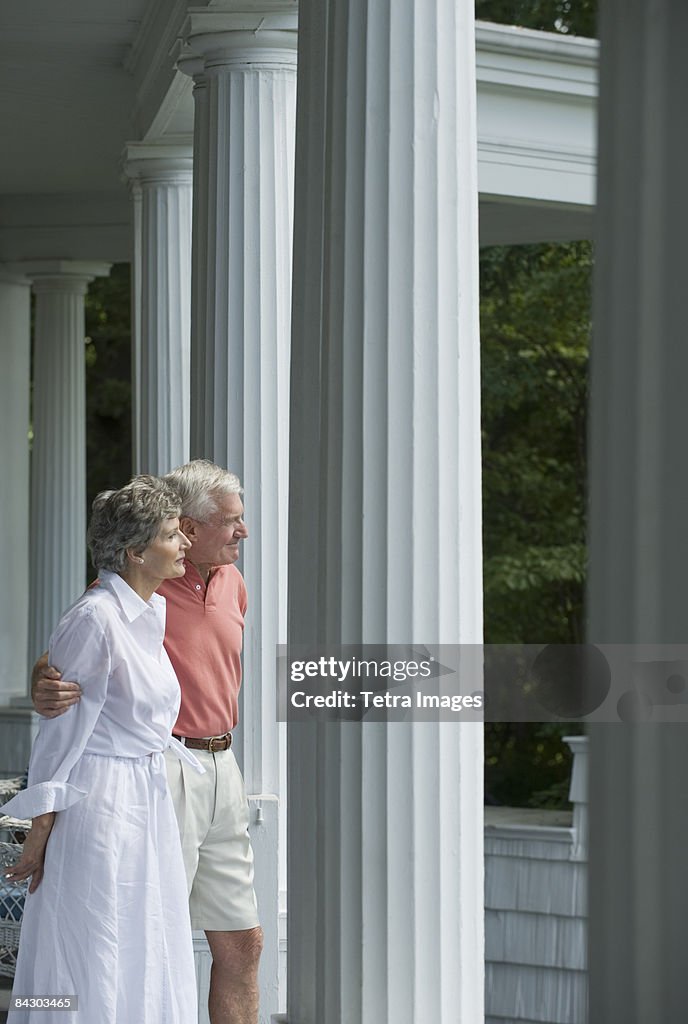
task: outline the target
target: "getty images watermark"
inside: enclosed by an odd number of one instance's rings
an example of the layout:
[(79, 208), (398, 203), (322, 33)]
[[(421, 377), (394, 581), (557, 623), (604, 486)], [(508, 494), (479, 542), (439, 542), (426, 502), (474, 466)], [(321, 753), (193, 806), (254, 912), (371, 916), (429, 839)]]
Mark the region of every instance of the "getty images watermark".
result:
[(322, 721), (368, 722), (377, 721), (569, 722), (574, 721), (621, 723), (688, 721), (688, 645), (528, 645), (347, 645), (322, 647), (278, 646), (278, 719), (289, 722)]

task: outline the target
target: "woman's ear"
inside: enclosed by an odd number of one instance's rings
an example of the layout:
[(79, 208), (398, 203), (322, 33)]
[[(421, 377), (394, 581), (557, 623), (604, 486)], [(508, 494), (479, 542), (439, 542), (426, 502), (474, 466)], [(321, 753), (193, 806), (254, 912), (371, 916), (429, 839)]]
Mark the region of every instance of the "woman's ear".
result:
[(126, 549), (127, 560), (132, 563), (139, 565), (144, 563), (144, 558), (133, 549)]

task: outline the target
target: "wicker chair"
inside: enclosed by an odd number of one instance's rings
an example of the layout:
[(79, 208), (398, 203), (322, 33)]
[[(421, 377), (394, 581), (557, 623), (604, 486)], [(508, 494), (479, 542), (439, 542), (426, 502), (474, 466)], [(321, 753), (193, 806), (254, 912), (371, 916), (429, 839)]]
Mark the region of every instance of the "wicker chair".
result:
[[(0, 976), (14, 977), (25, 898), (28, 888), (28, 881), (17, 883), (10, 882), (4, 877), (6, 869), (19, 859), (23, 842), (32, 822), (1, 815), (0, 808)], [(16, 779), (0, 780), (0, 807), (19, 791), (25, 783), (25, 776)]]

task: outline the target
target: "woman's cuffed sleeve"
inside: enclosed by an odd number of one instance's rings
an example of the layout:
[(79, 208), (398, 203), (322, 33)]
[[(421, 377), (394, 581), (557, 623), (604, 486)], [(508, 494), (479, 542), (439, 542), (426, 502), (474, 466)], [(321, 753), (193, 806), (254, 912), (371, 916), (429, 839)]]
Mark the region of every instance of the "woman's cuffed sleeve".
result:
[(59, 669), (64, 679), (80, 683), (81, 699), (60, 716), (51, 719), (41, 718), (39, 731), (33, 746), (29, 768), (28, 787), (2, 806), (0, 813), (26, 819), (49, 812), (63, 810), (87, 795), (85, 791), (70, 784), (68, 778), (90, 737), (105, 700), (110, 672), (110, 655), (106, 636), (92, 606), (81, 606), (68, 612), (60, 622), (51, 639), (49, 653), (49, 663)]
[(87, 792), (65, 782), (48, 781), (34, 785), (19, 793), (0, 808), (0, 815), (10, 814), (14, 818), (26, 820), (34, 818), (42, 814), (63, 810), (87, 796)]

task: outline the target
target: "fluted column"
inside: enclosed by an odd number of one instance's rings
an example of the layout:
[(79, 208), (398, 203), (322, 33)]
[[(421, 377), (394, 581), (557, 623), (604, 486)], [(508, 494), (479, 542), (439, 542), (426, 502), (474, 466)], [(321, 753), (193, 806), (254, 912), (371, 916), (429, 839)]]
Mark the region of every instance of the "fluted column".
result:
[(132, 258), (130, 269), (131, 331), (131, 414), (132, 462), (133, 472), (139, 472), (142, 464), (141, 451), (141, 377), (142, 269), (142, 251), (143, 245), (142, 232), (142, 191), (140, 183), (134, 179), (129, 186), (132, 200), (132, 217), (133, 235)]
[[(477, 185), (473, 3), (468, 0), (378, 0), (304, 0), (300, 3), (291, 397), (289, 640), (296, 643), (475, 643), (481, 640), (481, 576)], [(482, 729), (478, 724), (290, 724), (289, 729), (289, 860), (288, 1023), (295, 1024), (474, 1024), (483, 1019)]]
[(190, 51), (202, 58), (202, 64), (190, 65), (195, 74), (194, 202), (192, 354), (192, 456), (206, 456), (238, 473), (244, 482), (251, 538), (245, 547), (243, 564), (251, 607), (245, 641), (245, 676), (249, 684), (243, 691), (243, 761), (247, 784), (252, 792), (278, 792), (277, 729), (274, 711), (274, 645), (285, 636), (286, 572), (286, 495), (288, 448), (288, 388), (296, 68), (296, 6), (287, 0), (282, 4), (267, 4), (271, 11), (233, 14), (245, 4), (224, 4), (220, 12), (191, 14), (186, 33)]
[[(688, 80), (684, 41), (688, 32), (688, 8), (677, 0), (659, 0), (650, 4), (608, 0), (601, 4), (599, 172), (591, 381), (589, 638), (601, 643), (684, 644), (688, 641), (688, 466), (685, 449), (685, 383), (687, 379), (685, 231), (688, 220), (688, 199), (684, 170), (688, 157), (685, 104)], [(594, 727), (590, 744), (590, 1020), (644, 1024), (648, 1021), (681, 1021), (686, 1015), (685, 947), (688, 942), (688, 888), (686, 884), (688, 744), (684, 725), (642, 723)], [(655, 723), (664, 709), (653, 709)]]
[(276, 719), (275, 646), (286, 638), (286, 562), (289, 366), (296, 70), (296, 5), (290, 0), (262, 4), (222, 3), (205, 12), (191, 12), (185, 32), (187, 49), (178, 66), (194, 76), (194, 223), (193, 230), (191, 455), (206, 457), (237, 472), (243, 481), (250, 538), (244, 547), (242, 568), (248, 588), (249, 604), (244, 642), (244, 671), (237, 748), (255, 818), (252, 837), (256, 854), (256, 881), (261, 919), (266, 935), (262, 966), (261, 1012), (265, 1020), (277, 1007), (278, 823), (281, 731)]
[(8, 585), (4, 587), (0, 596), (0, 705), (6, 703), (11, 696), (23, 696), (26, 692), (26, 649), (28, 624), (29, 494), (30, 298), (30, 280), (0, 269), (0, 401), (3, 422), (2, 443), (0, 453), (0, 525), (5, 539), (3, 557)]
[(89, 283), (94, 277), (109, 274), (109, 264), (85, 262), (52, 261), (24, 265), (24, 270), (32, 280), (36, 298), (34, 344), (33, 403), (32, 407), (33, 439), (31, 466), (29, 665), (46, 648), (49, 637), (61, 613), (83, 591), (86, 581), (86, 515), (84, 297)]
[(164, 147), (133, 143), (126, 148), (124, 169), (131, 182), (136, 211), (135, 226), (140, 235), (135, 244), (134, 279), (138, 302), (134, 302), (134, 412), (136, 471), (163, 473), (189, 460), (190, 379), (191, 225), (192, 188), (192, 155), (190, 146)]

